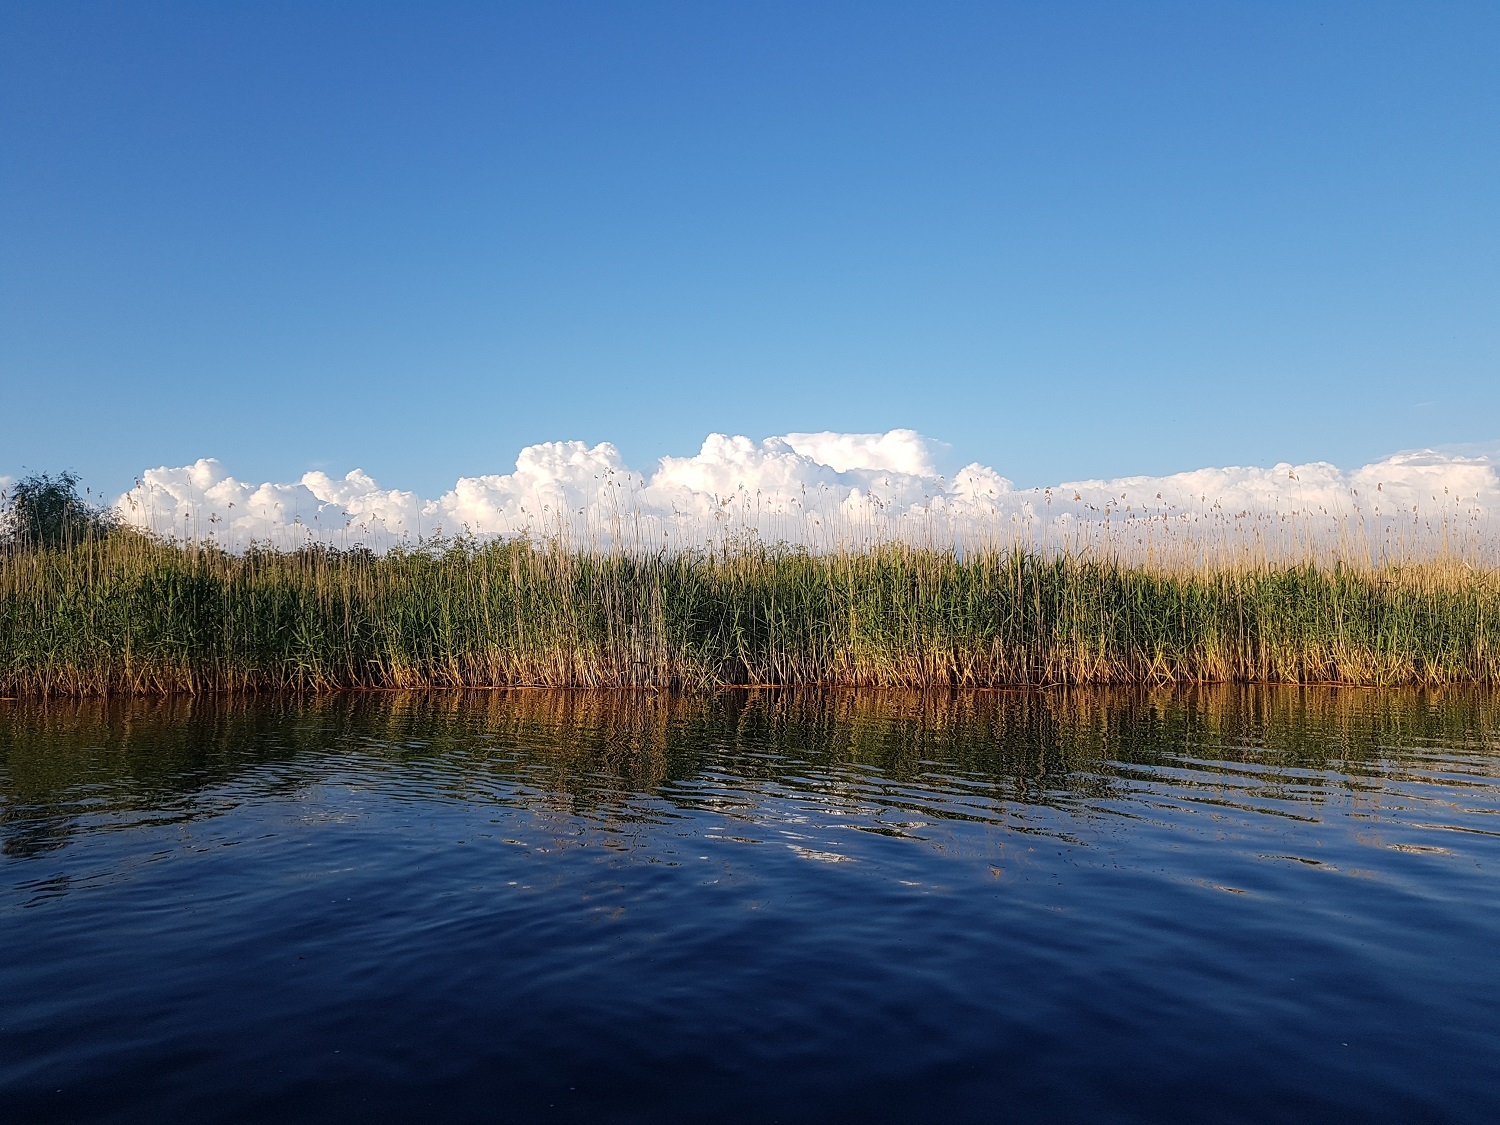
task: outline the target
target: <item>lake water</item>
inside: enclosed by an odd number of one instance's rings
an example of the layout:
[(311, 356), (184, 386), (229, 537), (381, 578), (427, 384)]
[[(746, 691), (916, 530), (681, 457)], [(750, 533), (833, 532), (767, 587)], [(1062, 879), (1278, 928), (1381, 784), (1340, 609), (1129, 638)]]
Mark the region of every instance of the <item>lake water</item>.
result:
[(705, 697), (535, 692), (59, 704), (0, 702), (0, 1114), (6, 1122), (679, 1121), (1497, 1121), (1500, 1108), (1500, 697), (1322, 689), (931, 695), (766, 692)]

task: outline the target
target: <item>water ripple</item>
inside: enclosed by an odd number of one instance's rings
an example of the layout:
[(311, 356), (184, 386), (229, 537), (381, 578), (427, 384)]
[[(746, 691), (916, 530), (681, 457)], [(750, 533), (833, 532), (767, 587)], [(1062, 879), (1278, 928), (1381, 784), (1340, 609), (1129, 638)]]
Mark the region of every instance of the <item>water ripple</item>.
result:
[(1500, 1114), (1500, 974), (1491, 966), (1500, 928), (1500, 760), (1492, 695), (1226, 689), (1191, 693), (1100, 692), (931, 696), (759, 692), (703, 698), (553, 692), (0, 706), (0, 1087), (11, 1119), (354, 1121), (370, 1114), (468, 1120), (992, 1120), (999, 1106), (1017, 1117), (1093, 1121), (1489, 1120)]

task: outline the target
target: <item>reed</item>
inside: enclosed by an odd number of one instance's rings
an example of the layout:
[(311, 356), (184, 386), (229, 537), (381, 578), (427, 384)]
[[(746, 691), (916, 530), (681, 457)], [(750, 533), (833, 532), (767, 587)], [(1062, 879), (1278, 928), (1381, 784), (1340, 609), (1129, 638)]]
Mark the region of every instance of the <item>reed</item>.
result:
[(1500, 573), (1453, 561), (1402, 565), (1294, 564), (1166, 566), (1102, 556), (997, 549), (961, 551), (893, 543), (819, 553), (746, 541), (713, 551), (620, 552), (571, 550), (550, 543), (448, 541), (382, 553), (314, 548), (236, 553), (129, 533), (85, 537), (62, 548), (0, 552), (0, 695), (70, 695), (325, 689), (518, 686), (708, 689), (737, 684), (823, 684), (906, 687), (1198, 682), (1429, 684), (1500, 682)]

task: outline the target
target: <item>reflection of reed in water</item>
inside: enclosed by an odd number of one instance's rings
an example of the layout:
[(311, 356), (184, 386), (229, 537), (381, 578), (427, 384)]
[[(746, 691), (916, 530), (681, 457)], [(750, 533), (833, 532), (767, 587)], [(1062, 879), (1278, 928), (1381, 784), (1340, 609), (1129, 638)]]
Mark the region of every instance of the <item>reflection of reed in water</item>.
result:
[(1268, 791), (1306, 805), (1325, 791), (1360, 789), (1363, 779), (1398, 775), (1430, 753), (1447, 756), (1446, 771), (1488, 773), (1500, 698), (1481, 690), (1215, 687), (1184, 689), (1093, 688), (1063, 691), (966, 692), (755, 690), (703, 695), (626, 692), (514, 691), (50, 700), (0, 703), (0, 828), (9, 854), (29, 854), (65, 843), (81, 816), (96, 824), (114, 812), (148, 812), (157, 819), (210, 817), (242, 799), (236, 786), (292, 800), (333, 773), (396, 792), (408, 785), (422, 799), (518, 803), (599, 821), (653, 815), (672, 807), (716, 807), (770, 791), (880, 806), (912, 805), (940, 818), (985, 817), (1002, 804), (1019, 808), (1111, 798), (1135, 769), (1177, 768), (1194, 761), (1251, 766)]

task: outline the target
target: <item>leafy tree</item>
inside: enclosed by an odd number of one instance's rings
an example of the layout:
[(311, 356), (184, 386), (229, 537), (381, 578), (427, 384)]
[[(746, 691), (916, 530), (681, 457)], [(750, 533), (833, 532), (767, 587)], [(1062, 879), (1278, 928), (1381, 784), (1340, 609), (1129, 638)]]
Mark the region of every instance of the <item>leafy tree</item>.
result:
[(78, 493), (79, 477), (69, 470), (54, 474), (37, 473), (26, 476), (13, 485), (0, 513), (0, 543), (15, 549), (56, 549), (84, 539), (102, 537), (116, 530), (119, 521), (113, 512), (90, 503)]

